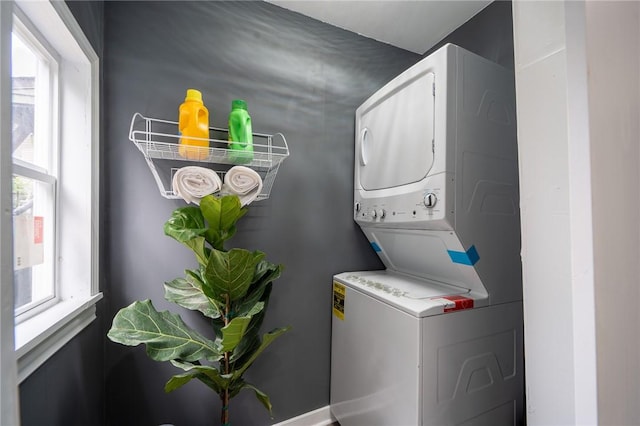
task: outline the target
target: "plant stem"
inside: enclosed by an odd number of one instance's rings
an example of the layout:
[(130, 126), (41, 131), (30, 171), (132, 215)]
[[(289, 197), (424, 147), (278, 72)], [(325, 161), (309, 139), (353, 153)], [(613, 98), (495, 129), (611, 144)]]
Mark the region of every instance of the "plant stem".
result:
[(225, 389), (221, 398), (222, 402), (222, 406), (221, 421), (222, 425), (225, 426), (229, 425), (229, 411), (228, 407), (229, 401), (229, 393), (228, 389)]
[[(221, 399), (222, 399), (222, 416), (221, 420), (223, 426), (230, 426), (229, 419), (229, 390), (227, 387), (223, 392)], [(225, 296), (225, 303), (224, 322), (225, 326), (229, 324), (230, 320), (230, 312), (231, 308), (230, 303), (230, 298), (227, 293)], [(229, 352), (224, 352), (224, 374), (229, 374)]]

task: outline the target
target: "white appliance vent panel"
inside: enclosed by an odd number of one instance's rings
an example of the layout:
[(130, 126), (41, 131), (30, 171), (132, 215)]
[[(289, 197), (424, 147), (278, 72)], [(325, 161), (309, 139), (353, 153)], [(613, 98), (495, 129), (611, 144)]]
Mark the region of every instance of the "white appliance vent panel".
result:
[[(435, 76), (432, 71), (426, 71), (411, 78), (387, 93), (383, 93), (368, 106), (356, 114), (360, 116), (356, 141), (356, 165), (362, 187), (366, 190), (386, 189), (417, 182), (426, 177), (434, 162), (434, 154), (433, 150), (435, 109), (434, 104), (434, 90)], [(407, 125), (397, 125), (404, 122)]]

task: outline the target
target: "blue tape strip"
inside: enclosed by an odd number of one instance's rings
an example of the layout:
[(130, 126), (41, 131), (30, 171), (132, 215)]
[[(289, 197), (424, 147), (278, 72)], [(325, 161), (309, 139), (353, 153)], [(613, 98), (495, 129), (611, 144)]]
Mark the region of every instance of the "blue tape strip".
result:
[(472, 266), (476, 264), (479, 259), (479, 255), (474, 245), (473, 245), (465, 252), (463, 252), (448, 250), (448, 253), (452, 261), (452, 262)]
[(381, 252), (382, 250), (380, 246), (375, 242), (372, 242), (370, 243), (375, 252)]

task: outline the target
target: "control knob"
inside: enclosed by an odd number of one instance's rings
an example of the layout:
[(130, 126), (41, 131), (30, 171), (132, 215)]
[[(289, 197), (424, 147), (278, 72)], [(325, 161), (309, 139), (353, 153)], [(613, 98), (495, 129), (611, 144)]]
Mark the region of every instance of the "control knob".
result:
[(432, 208), (436, 205), (437, 201), (437, 198), (435, 193), (427, 193), (424, 197), (424, 205), (428, 208)]

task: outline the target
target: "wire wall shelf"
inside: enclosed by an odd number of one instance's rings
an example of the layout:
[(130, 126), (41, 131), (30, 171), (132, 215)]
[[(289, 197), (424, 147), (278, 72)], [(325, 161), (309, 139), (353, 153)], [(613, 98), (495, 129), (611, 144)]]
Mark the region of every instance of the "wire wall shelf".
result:
[(248, 155), (242, 164), (237, 162), (238, 152), (227, 148), (228, 144), (228, 130), (224, 128), (210, 127), (209, 132), (213, 138), (200, 140), (208, 141), (209, 147), (187, 147), (195, 158), (184, 158), (180, 152), (180, 134), (177, 122), (146, 117), (136, 112), (132, 118), (129, 134), (129, 138), (142, 153), (153, 175), (162, 196), (169, 199), (175, 199), (180, 198), (174, 191), (172, 187), (173, 176), (178, 169), (185, 166), (200, 166), (214, 170), (223, 181), (225, 173), (234, 165), (242, 165), (253, 169), (259, 174), (263, 182), (263, 189), (255, 200), (263, 200), (269, 197), (279, 167), (283, 160), (289, 156), (289, 151), (284, 134), (278, 133), (272, 135), (259, 133), (253, 133), (253, 153)]

